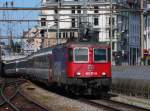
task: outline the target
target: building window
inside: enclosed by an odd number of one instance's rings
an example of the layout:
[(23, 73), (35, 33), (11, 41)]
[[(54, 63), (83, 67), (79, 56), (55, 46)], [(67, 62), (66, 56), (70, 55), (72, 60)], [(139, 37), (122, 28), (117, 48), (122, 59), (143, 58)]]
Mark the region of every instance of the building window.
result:
[(68, 38), (68, 33), (66, 31), (66, 38)]
[(75, 18), (72, 18), (72, 27), (75, 27)]
[(99, 21), (98, 18), (94, 18), (94, 25), (99, 25)]
[[(41, 37), (44, 37), (45, 36), (45, 32), (47, 31), (44, 30), (42, 30), (40, 31)], [(43, 39), (42, 38), (42, 40), (43, 40)]]
[(55, 0), (55, 2), (59, 2), (59, 0)]
[(63, 38), (67, 38), (64, 36), (66, 36), (65, 32), (63, 32)]
[(98, 13), (99, 12), (98, 7), (99, 6), (94, 6), (94, 13)]
[(72, 12), (74, 15), (75, 11), (75, 7), (72, 7)]
[[(115, 36), (115, 30), (113, 30), (112, 33), (112, 38), (116, 37)], [(109, 39), (110, 37), (110, 29), (109, 31)]]
[(55, 19), (54, 21), (57, 26), (58, 24), (58, 19)]
[(58, 10), (54, 10), (55, 14), (59, 13), (58, 12)]
[(48, 46), (50, 46), (50, 41), (48, 41)]
[(61, 38), (61, 31), (59, 34), (59, 38)]
[(112, 42), (112, 50), (115, 50), (115, 42)]
[[(115, 21), (114, 17), (113, 19), (112, 17), (112, 25), (114, 25)], [(109, 17), (109, 26), (111, 21)]]
[(46, 18), (41, 18), (41, 26), (46, 26), (46, 21), (45, 23)]
[(74, 32), (70, 32), (70, 38), (74, 38)]
[(77, 8), (77, 12), (80, 13), (81, 13), (81, 6), (78, 6)]

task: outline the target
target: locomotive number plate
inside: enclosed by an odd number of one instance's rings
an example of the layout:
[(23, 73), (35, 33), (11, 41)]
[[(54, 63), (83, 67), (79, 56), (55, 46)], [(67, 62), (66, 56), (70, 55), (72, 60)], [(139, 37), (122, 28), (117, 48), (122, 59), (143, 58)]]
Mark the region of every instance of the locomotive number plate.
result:
[(85, 75), (88, 76), (96, 76), (97, 74), (97, 72), (86, 72)]

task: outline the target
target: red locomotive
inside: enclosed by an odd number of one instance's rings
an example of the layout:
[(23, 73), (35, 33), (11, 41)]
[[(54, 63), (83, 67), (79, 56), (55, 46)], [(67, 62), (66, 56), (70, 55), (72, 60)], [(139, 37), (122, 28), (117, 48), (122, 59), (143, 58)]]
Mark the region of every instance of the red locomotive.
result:
[(8, 61), (5, 65), (5, 75), (10, 76), (16, 75), (16, 73), (19, 75), (27, 77), (33, 79), (37, 81), (43, 82), (50, 85), (60, 86), (67, 90), (68, 91), (77, 94), (88, 94), (93, 95), (101, 94), (101, 92), (105, 92), (105, 93), (109, 91), (111, 84), (111, 76), (112, 78), (111, 71), (110, 50), (110, 46), (106, 44), (101, 43), (81, 42), (67, 42), (69, 43), (59, 45), (49, 48), (43, 49), (34, 54), (31, 55), (25, 58), (16, 60), (10, 62)]

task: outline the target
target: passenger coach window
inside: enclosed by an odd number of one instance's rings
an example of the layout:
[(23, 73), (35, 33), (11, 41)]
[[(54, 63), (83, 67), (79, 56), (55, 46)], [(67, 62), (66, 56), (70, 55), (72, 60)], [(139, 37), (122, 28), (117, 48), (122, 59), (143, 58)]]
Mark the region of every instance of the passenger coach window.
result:
[(74, 51), (74, 60), (77, 62), (88, 62), (88, 49), (86, 48), (75, 48)]
[(107, 56), (106, 49), (94, 49), (94, 61), (97, 62), (103, 62), (107, 61)]

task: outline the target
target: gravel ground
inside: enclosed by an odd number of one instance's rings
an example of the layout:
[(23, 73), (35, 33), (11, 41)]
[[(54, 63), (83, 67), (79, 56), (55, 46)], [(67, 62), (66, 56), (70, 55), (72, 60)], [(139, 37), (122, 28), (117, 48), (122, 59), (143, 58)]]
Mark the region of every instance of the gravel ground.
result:
[(28, 95), (30, 99), (31, 98), (37, 101), (38, 103), (42, 104), (47, 107), (52, 111), (104, 111), (103, 109), (99, 109), (89, 105), (79, 102), (80, 101), (70, 99), (56, 94), (49, 91), (47, 91), (36, 86), (31, 83), (27, 83), (22, 85), (22, 92), (27, 95)]

